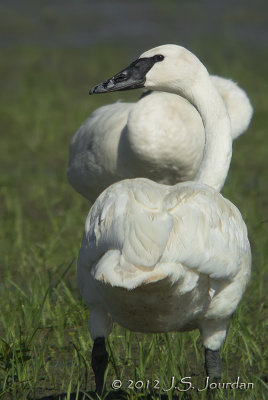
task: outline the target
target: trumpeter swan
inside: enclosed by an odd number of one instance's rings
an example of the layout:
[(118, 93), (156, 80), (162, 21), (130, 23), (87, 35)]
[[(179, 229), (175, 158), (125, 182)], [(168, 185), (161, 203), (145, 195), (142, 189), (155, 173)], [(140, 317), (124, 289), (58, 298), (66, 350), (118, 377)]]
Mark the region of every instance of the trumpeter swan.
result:
[(172, 186), (159, 184), (145, 178), (130, 179), (115, 183), (106, 189), (98, 198), (92, 207), (87, 218), (78, 261), (78, 283), (79, 289), (90, 309), (89, 328), (93, 340), (92, 363), (98, 392), (102, 391), (104, 371), (107, 365), (107, 353), (105, 347), (105, 340), (111, 332), (113, 320), (132, 331), (149, 332), (183, 331), (199, 328), (205, 349), (205, 362), (207, 374), (211, 379), (220, 376), (220, 360), (219, 349), (226, 335), (227, 322), (239, 303), (250, 277), (251, 255), (246, 226), (237, 208), (219, 193), (227, 175), (231, 158), (232, 144), (230, 121), (221, 97), (212, 82), (205, 67), (190, 51), (175, 45), (165, 45), (147, 51), (128, 67), (107, 81), (92, 88), (90, 93), (99, 93), (143, 87), (156, 90), (173, 92), (185, 97), (197, 108), (203, 121), (206, 138), (203, 158), (195, 182), (183, 182)]
[[(183, 97), (169, 93), (157, 92), (152, 92), (152, 94), (142, 98), (136, 103), (123, 103), (119, 102), (104, 106), (94, 111), (92, 115), (83, 123), (71, 140), (69, 164), (67, 174), (70, 184), (81, 194), (92, 201), (109, 185), (119, 180), (127, 178), (146, 177), (160, 183), (171, 184), (194, 179), (200, 165), (203, 154), (205, 135), (201, 117), (195, 108)], [(209, 76), (224, 100), (231, 122), (233, 140), (247, 129), (252, 115), (252, 108), (246, 93), (232, 81), (216, 76)]]

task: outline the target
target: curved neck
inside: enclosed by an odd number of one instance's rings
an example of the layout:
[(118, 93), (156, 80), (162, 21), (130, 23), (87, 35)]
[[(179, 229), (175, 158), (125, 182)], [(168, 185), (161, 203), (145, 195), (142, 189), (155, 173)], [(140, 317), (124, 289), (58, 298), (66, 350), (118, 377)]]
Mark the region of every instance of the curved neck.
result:
[(201, 88), (194, 88), (199, 91), (195, 96), (195, 106), (199, 112), (203, 121), (205, 132), (205, 144), (203, 158), (195, 180), (206, 184), (220, 191), (223, 186), (228, 173), (232, 155), (232, 141), (230, 120), (224, 102), (216, 89), (211, 82), (209, 76), (205, 85), (201, 84)]
[[(204, 73), (200, 74), (197, 79), (192, 82), (191, 87), (183, 90), (183, 96), (189, 100), (198, 111), (202, 119), (205, 131), (205, 145), (202, 160), (197, 174), (194, 180), (198, 182), (206, 184), (220, 191), (223, 186), (228, 173), (232, 154), (232, 144), (230, 120), (224, 103), (217, 90), (212, 83), (206, 70), (204, 70)], [(181, 95), (181, 89), (176, 92)]]

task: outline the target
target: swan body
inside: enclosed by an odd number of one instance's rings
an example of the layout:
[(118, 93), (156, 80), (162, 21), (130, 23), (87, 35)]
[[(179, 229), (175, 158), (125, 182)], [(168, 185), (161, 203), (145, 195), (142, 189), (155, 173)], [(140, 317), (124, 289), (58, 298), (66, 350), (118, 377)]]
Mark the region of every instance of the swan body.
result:
[(78, 287), (90, 309), (89, 329), (94, 342), (92, 361), (98, 392), (102, 386), (104, 370), (100, 373), (99, 353), (105, 355), (105, 339), (111, 331), (113, 320), (132, 331), (151, 332), (183, 331), (199, 328), (205, 349), (207, 375), (218, 378), (220, 374), (219, 349), (225, 337), (228, 319), (235, 310), (244, 292), (250, 276), (251, 255), (246, 226), (237, 208), (219, 193), (227, 176), (232, 154), (232, 141), (230, 120), (222, 98), (212, 83), (205, 67), (194, 55), (184, 48), (173, 45), (165, 45), (148, 51), (127, 68), (108, 80), (91, 89), (91, 94), (140, 87), (182, 95), (199, 111), (205, 133), (205, 142), (202, 160), (194, 181), (178, 183), (172, 186), (157, 183), (145, 178), (128, 179), (112, 184), (97, 198), (88, 215), (78, 260)]
[[(136, 103), (123, 103), (119, 102), (101, 107), (95, 111), (81, 126), (72, 139), (70, 146), (70, 156), (67, 174), (70, 184), (81, 194), (92, 201), (109, 185), (122, 179), (138, 177), (146, 177), (160, 183), (171, 184), (194, 179), (199, 168), (203, 155), (205, 139), (204, 127), (200, 115), (193, 105), (183, 97), (176, 94), (154, 91), (150, 95), (143, 97)], [(215, 76), (210, 76), (211, 81), (217, 89), (224, 101), (230, 118), (232, 128), (231, 132), (233, 140), (244, 132), (248, 127), (252, 114), (252, 107), (245, 92), (230, 80)]]
[[(196, 182), (185, 182), (173, 186), (161, 185), (147, 179), (139, 178), (116, 183), (104, 191), (94, 204), (88, 216), (78, 262), (78, 280), (79, 288), (90, 309), (90, 331), (93, 339), (102, 336), (107, 337), (111, 331), (112, 320), (130, 330), (142, 332), (159, 332), (180, 331), (198, 328), (205, 334), (204, 346), (214, 350), (219, 348), (225, 335), (227, 318), (234, 312), (247, 284), (250, 274), (250, 249), (247, 237), (247, 229), (237, 208), (214, 189)], [(206, 329), (213, 323), (217, 329), (212, 333)], [(96, 317), (100, 309), (105, 318)]]

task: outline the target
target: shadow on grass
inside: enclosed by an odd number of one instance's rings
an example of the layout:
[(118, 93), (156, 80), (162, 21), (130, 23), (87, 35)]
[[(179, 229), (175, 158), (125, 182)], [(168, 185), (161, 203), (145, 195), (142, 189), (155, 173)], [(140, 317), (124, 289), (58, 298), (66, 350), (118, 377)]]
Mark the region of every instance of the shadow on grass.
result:
[[(75, 393), (71, 393), (69, 397), (70, 400), (98, 400), (102, 397), (98, 397), (95, 392), (79, 392), (79, 394)], [(112, 391), (104, 394), (103, 399), (108, 400), (128, 400), (130, 397), (128, 392), (117, 390), (119, 391)], [(141, 394), (141, 397), (138, 397), (142, 400), (150, 400), (155, 399), (164, 400), (168, 400), (168, 395), (162, 394), (157, 395), (149, 394)], [(64, 400), (68, 394), (62, 393), (57, 395), (51, 396), (46, 396), (41, 398), (31, 399), (32, 400)], [(184, 393), (183, 397), (180, 398), (183, 400), (191, 400), (192, 396), (190, 394)], [(174, 400), (178, 399), (178, 395), (173, 395), (172, 398)]]

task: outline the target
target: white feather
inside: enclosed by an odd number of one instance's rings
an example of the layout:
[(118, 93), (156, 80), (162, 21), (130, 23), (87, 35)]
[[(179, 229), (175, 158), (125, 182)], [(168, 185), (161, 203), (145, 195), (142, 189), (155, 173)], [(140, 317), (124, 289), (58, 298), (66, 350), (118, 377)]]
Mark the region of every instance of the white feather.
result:
[[(164, 54), (166, 59), (146, 74), (146, 85), (150, 88), (182, 92), (198, 109), (204, 123), (206, 138), (205, 150), (198, 175), (199, 182), (184, 182), (171, 186), (160, 184), (144, 178), (125, 180), (111, 185), (97, 199), (90, 211), (85, 226), (85, 231), (78, 259), (78, 286), (91, 311), (90, 330), (93, 339), (99, 336), (107, 337), (111, 332), (111, 319), (131, 330), (145, 332), (155, 332), (180, 331), (199, 328), (202, 334), (204, 345), (213, 350), (218, 349), (225, 337), (227, 320), (237, 307), (250, 277), (251, 255), (246, 226), (237, 208), (217, 191), (223, 184), (228, 172), (231, 156), (230, 123), (223, 101), (212, 84), (205, 68), (196, 57), (186, 50), (178, 46), (168, 45), (147, 51), (143, 57), (149, 57), (155, 54)], [(206, 184), (212, 182), (211, 187)]]

